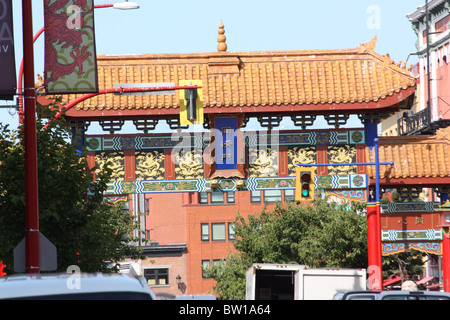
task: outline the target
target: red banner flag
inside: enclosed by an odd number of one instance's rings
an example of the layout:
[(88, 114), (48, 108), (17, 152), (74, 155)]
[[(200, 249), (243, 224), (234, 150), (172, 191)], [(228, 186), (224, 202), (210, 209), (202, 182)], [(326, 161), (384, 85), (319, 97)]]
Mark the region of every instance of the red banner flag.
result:
[(12, 0), (0, 0), (0, 100), (13, 100), (16, 93), (17, 83), (15, 61), (14, 39), (13, 34)]
[(94, 22), (94, 7), (93, 0), (44, 0), (45, 36), (45, 86), (47, 94), (90, 93), (98, 93), (98, 86)]

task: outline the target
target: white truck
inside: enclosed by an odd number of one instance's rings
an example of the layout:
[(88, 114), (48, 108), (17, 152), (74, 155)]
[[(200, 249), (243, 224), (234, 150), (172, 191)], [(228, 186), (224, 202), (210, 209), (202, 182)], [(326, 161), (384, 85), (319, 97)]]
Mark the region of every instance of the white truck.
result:
[(247, 270), (246, 279), (246, 300), (331, 300), (336, 293), (340, 292), (356, 290), (366, 290), (366, 269), (341, 269), (309, 268), (305, 265), (285, 264), (254, 264)]

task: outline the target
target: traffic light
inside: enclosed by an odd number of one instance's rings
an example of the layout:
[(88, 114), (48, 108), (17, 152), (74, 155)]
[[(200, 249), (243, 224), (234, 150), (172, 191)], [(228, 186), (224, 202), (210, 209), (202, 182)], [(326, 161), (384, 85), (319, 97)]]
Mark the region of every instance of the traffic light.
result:
[(313, 168), (298, 167), (296, 177), (296, 201), (310, 201), (314, 200), (314, 176), (315, 176)]
[[(190, 89), (180, 90), (179, 96), (180, 102), (180, 124), (184, 125), (203, 124), (204, 120), (203, 109), (203, 88), (197, 89)], [(202, 80), (181, 80), (179, 83), (180, 86), (202, 86)]]
[(197, 89), (186, 89), (185, 92), (185, 97), (187, 105), (187, 118), (189, 121), (193, 121), (197, 120), (197, 109), (196, 102), (198, 94)]

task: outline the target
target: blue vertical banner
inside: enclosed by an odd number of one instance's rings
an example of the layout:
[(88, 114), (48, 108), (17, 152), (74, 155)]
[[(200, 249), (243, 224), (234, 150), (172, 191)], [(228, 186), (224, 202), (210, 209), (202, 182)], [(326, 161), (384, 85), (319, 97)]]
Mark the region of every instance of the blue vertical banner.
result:
[(377, 122), (371, 119), (365, 119), (364, 122), (365, 127), (366, 143), (370, 150), (372, 150), (375, 145), (375, 139), (378, 138), (378, 127)]
[(216, 117), (215, 120), (215, 156), (216, 170), (224, 170), (237, 169), (238, 167), (237, 136), (238, 130), (238, 119), (235, 117)]
[(0, 0), (0, 100), (13, 100), (16, 94), (17, 84), (15, 61), (15, 54), (13, 30), (12, 0)]

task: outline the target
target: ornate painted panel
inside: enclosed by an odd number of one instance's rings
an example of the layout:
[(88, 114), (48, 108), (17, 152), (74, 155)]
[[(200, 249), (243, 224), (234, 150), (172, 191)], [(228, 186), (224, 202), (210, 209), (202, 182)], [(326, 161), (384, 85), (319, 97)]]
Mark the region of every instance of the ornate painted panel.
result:
[(289, 146), (287, 151), (288, 159), (288, 176), (296, 176), (296, 163), (312, 164), (317, 163), (317, 151), (316, 146)]
[(443, 232), (440, 223), (439, 203), (435, 202), (401, 202), (399, 203), (389, 203), (381, 204), (381, 222), (383, 249), (383, 254), (387, 255), (402, 252), (411, 248), (421, 251), (436, 254), (442, 254), (441, 247), (441, 242), (443, 238)]
[(368, 184), (368, 179), (367, 175), (354, 174), (350, 175), (329, 175), (315, 176), (315, 188), (318, 189), (363, 189), (367, 188)]
[(116, 151), (111, 152), (99, 152), (95, 154), (95, 160), (96, 168), (95, 172), (96, 176), (102, 171), (106, 163), (110, 162), (109, 166), (112, 170), (112, 174), (111, 179), (113, 180), (120, 181), (125, 180), (125, 160), (124, 152)]
[(272, 148), (261, 146), (260, 148), (250, 147), (248, 152), (249, 154), (248, 161), (248, 165), (249, 177), (273, 177), (278, 176), (278, 154), (279, 152), (277, 148)]
[(113, 151), (136, 150), (168, 149), (179, 147), (186, 145), (190, 147), (193, 146), (197, 148), (203, 148), (202, 135), (195, 135), (185, 134), (181, 135), (175, 134), (176, 135), (154, 136), (130, 136), (108, 137), (88, 137), (86, 140), (86, 145), (87, 151)]
[(180, 150), (173, 150), (172, 155), (175, 159), (174, 158), (175, 168), (175, 179), (200, 179), (204, 177), (203, 153), (199, 152), (195, 150), (182, 149)]
[[(101, 168), (108, 154), (112, 157), (114, 174), (113, 181), (117, 182), (112, 189), (124, 194), (141, 190), (148, 192), (198, 192), (207, 188), (210, 179), (219, 179), (221, 191), (235, 188), (239, 180), (240, 190), (295, 189), (295, 172), (297, 163), (338, 163), (357, 162), (356, 144), (365, 144), (365, 130), (305, 131), (248, 131), (236, 130), (236, 117), (218, 117), (215, 121), (220, 126), (209, 131), (192, 133), (175, 131), (172, 135), (106, 136), (98, 136), (86, 137), (86, 147), (91, 153), (95, 152), (95, 161)], [(334, 195), (344, 198), (361, 201), (366, 198), (367, 178), (364, 174), (357, 174), (356, 168), (342, 167), (331, 167), (326, 171), (316, 175), (316, 188), (326, 190), (326, 192), (335, 191)], [(237, 162), (238, 169), (217, 169), (233, 165)], [(216, 163), (218, 155), (222, 159), (232, 157), (221, 163)], [(186, 180), (187, 184), (181, 184), (182, 180)], [(124, 179), (129, 181), (121, 183)]]
[[(344, 130), (340, 131), (322, 131), (300, 132), (282, 132), (272, 131), (272, 134), (265, 131), (258, 132), (248, 131), (243, 132), (243, 139), (246, 146), (278, 145), (283, 146), (304, 146), (327, 145), (353, 145), (365, 143), (365, 134), (364, 130)], [(169, 149), (179, 147), (183, 144), (191, 146), (195, 148), (204, 148), (208, 145), (203, 141), (208, 140), (211, 133), (207, 132), (190, 134), (186, 133), (168, 135), (130, 136), (117, 136), (113, 137), (103, 136), (99, 137), (93, 136), (86, 138), (86, 147), (88, 151), (113, 151), (136, 150), (163, 149)]]
[(165, 159), (164, 150), (154, 150), (148, 151), (136, 152), (135, 157), (135, 175), (137, 180), (165, 180)]
[(432, 254), (442, 255), (442, 247), (441, 242), (432, 242), (427, 241), (423, 242), (382, 242), (382, 255), (388, 255), (400, 253), (405, 251), (409, 249), (412, 249)]
[(330, 197), (335, 197), (346, 200), (351, 201), (363, 202), (367, 202), (367, 191), (364, 189), (360, 189), (356, 190), (354, 189), (351, 189), (347, 190), (326, 190), (326, 195)]
[[(355, 146), (349, 145), (341, 145), (337, 146), (327, 146), (327, 157), (328, 163), (357, 163), (356, 155), (357, 151)], [(328, 166), (328, 174), (338, 175), (343, 174), (356, 174), (357, 172), (356, 166)]]
[(341, 131), (321, 131), (299, 132), (273, 132), (270, 134), (264, 131), (258, 132), (246, 132), (245, 135), (247, 137), (246, 144), (250, 146), (263, 145), (270, 145), (277, 144), (281, 146), (286, 145), (290, 146), (295, 145), (311, 146), (318, 145), (329, 145), (352, 144), (352, 145), (365, 143), (365, 134), (364, 130), (343, 130)]
[[(211, 191), (210, 182), (212, 180), (200, 178), (198, 179), (180, 179), (159, 181), (159, 180), (116, 181), (108, 184), (108, 194), (123, 194), (144, 193), (167, 192), (202, 192)], [(251, 191), (274, 190), (278, 189), (291, 190), (296, 188), (296, 177), (250, 177), (246, 179), (232, 178), (217, 179), (218, 185), (217, 189), (223, 191), (227, 191), (246, 190)], [(350, 176), (341, 176), (336, 179), (335, 184), (324, 184), (318, 185), (317, 176), (315, 182), (319, 189), (331, 189), (336, 188), (340, 189), (347, 188), (360, 188), (360, 190), (365, 190), (367, 181), (367, 175), (354, 175)], [(356, 185), (349, 184), (356, 177), (360, 177), (364, 183)], [(238, 182), (244, 183), (238, 189)]]

